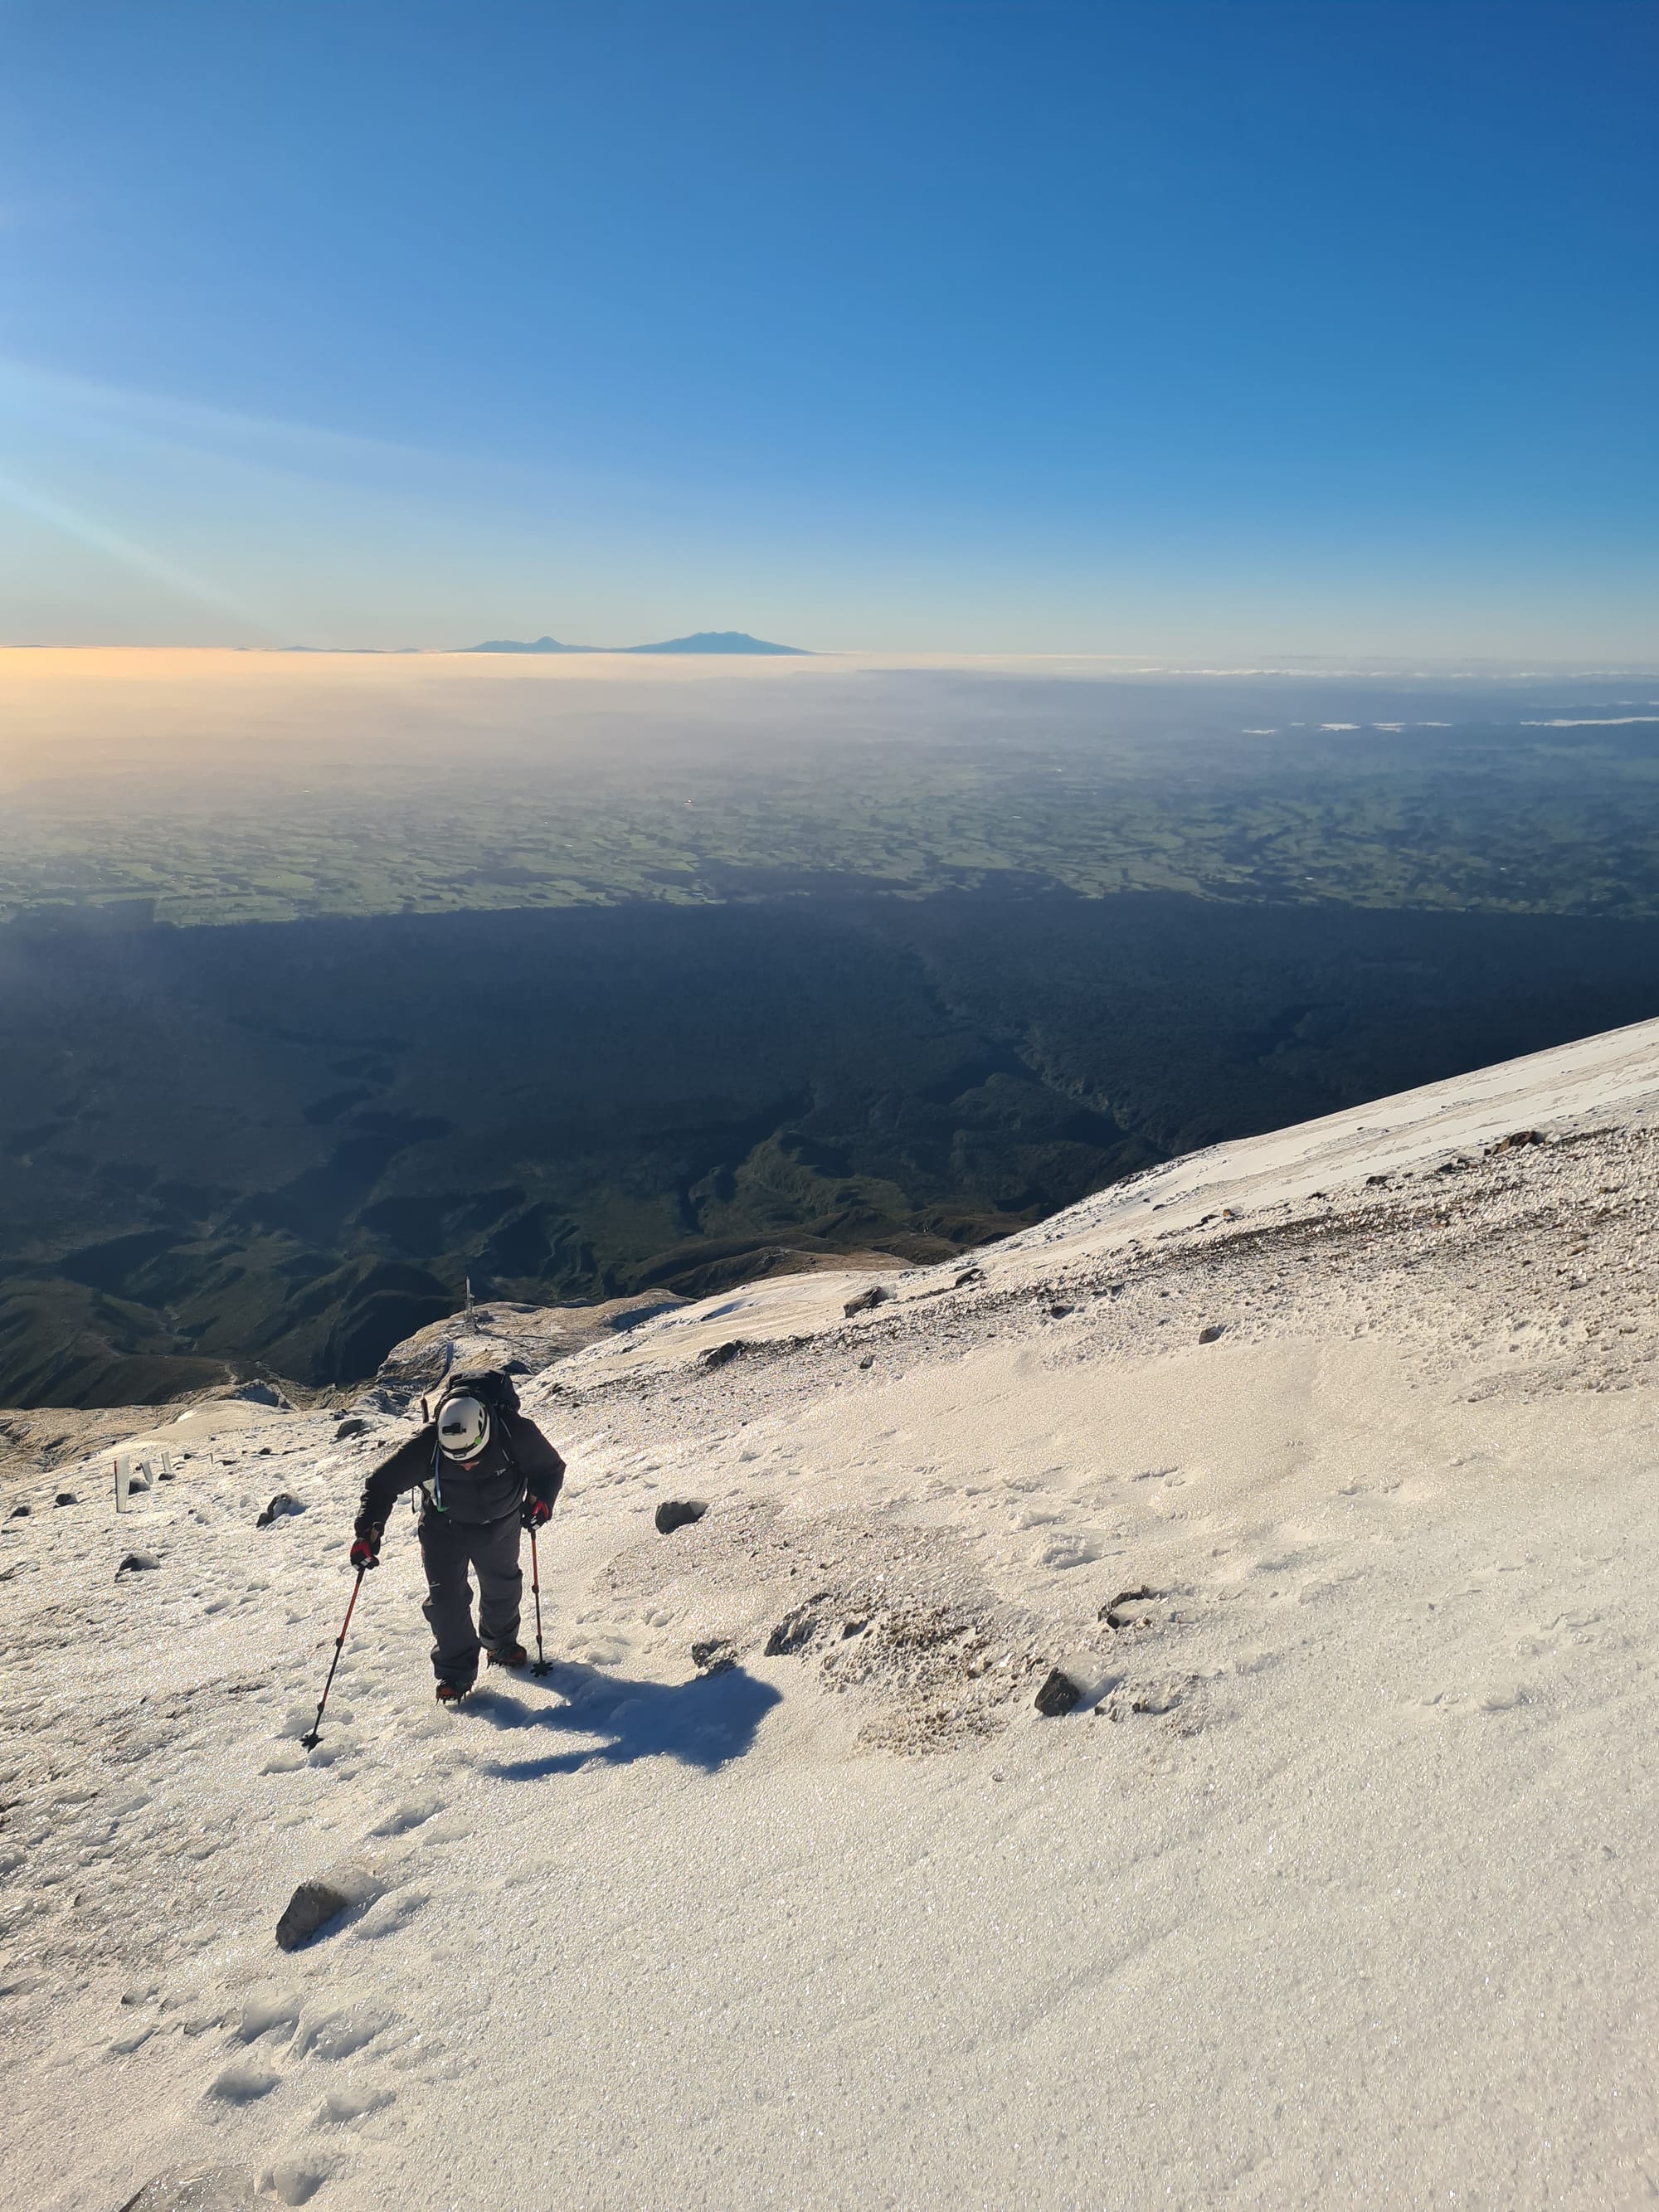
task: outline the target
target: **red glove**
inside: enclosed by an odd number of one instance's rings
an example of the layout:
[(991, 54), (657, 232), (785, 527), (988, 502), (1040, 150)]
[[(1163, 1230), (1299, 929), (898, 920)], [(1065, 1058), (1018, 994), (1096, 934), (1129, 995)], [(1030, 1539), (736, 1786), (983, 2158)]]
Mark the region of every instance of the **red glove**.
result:
[(533, 1531), (544, 1526), (550, 1520), (552, 1508), (546, 1500), (527, 1496), (521, 1516), (523, 1526)]
[(361, 1571), (378, 1566), (378, 1540), (370, 1540), (360, 1536), (352, 1544), (349, 1554), (350, 1565)]

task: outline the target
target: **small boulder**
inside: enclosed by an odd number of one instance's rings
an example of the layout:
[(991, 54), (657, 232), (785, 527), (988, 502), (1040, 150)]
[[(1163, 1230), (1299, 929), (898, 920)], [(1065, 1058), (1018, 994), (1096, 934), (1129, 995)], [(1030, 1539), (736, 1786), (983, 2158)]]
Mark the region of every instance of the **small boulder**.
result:
[(1056, 1319), (1066, 1317), (1074, 1312), (1075, 1309), (1072, 1304), (1062, 1303), (1056, 1303), (1049, 1305), (1047, 1310), (1050, 1317)]
[(1223, 1325), (1212, 1324), (1201, 1328), (1197, 1340), (1200, 1346), (1211, 1344), (1219, 1340), (1224, 1333)]
[(304, 1881), (295, 1889), (277, 1924), (275, 1939), (283, 1951), (294, 1950), (348, 1907), (352, 1900), (325, 1881)]
[(862, 1312), (872, 1310), (893, 1298), (894, 1293), (884, 1285), (878, 1285), (854, 1297), (844, 1304), (843, 1311), (846, 1317), (852, 1317)]
[(699, 1356), (697, 1363), (700, 1369), (708, 1370), (720, 1368), (742, 1355), (750, 1348), (747, 1340), (737, 1338), (707, 1348)]
[(67, 1491), (64, 1491), (56, 1494), (54, 1500), (55, 1506), (59, 1507), (72, 1505), (77, 1503), (76, 1494)]
[(262, 1528), (269, 1526), (278, 1519), (301, 1513), (305, 1510), (303, 1503), (284, 1491), (273, 1495), (265, 1509), (257, 1516), (256, 1526)]
[(874, 1363), (874, 1354), (866, 1354), (859, 1359), (858, 1365), (860, 1370), (866, 1370), (871, 1369)]
[(986, 1279), (983, 1268), (977, 1266), (972, 1266), (958, 1273), (955, 1279), (953, 1288), (959, 1289), (972, 1286), (984, 1282)]
[(118, 1578), (124, 1573), (158, 1570), (161, 1562), (155, 1555), (145, 1552), (135, 1551), (128, 1553), (122, 1559), (116, 1571)]
[(504, 1362), (503, 1371), (511, 1376), (528, 1375), (532, 1371), (528, 1363), (521, 1358), (514, 1358)]
[(1511, 1133), (1488, 1147), (1489, 1156), (1516, 1149), (1541, 1145), (1546, 1141), (1541, 1133), (1534, 1129), (1526, 1129)]
[(653, 1521), (658, 1534), (666, 1535), (684, 1526), (693, 1524), (701, 1520), (708, 1510), (707, 1502), (695, 1499), (669, 1499), (659, 1504)]
[(335, 1432), (335, 1441), (343, 1441), (354, 1437), (368, 1433), (369, 1423), (363, 1418), (352, 1416), (339, 1421)]
[(21, 1502), (14, 1506), (7, 1516), (8, 1519), (29, 1516), (33, 1509), (27, 1502)]
[(1036, 1711), (1044, 1717), (1058, 1717), (1072, 1711), (1081, 1699), (1081, 1687), (1060, 1668), (1054, 1668), (1049, 1674), (1037, 1692), (1034, 1703)]
[(719, 1674), (734, 1668), (737, 1663), (737, 1655), (727, 1638), (714, 1638), (699, 1641), (690, 1647), (690, 1655), (694, 1664), (703, 1675)]

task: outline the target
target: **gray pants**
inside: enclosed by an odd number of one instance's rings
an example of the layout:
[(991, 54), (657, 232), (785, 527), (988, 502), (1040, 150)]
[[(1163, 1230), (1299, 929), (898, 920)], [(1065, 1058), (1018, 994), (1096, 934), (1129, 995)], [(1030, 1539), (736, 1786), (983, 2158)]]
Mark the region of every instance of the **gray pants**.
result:
[[(520, 1524), (517, 1510), (496, 1522), (480, 1525), (458, 1522), (428, 1509), (422, 1515), (418, 1534), (429, 1593), (422, 1609), (435, 1638), (431, 1654), (436, 1679), (461, 1688), (471, 1687), (477, 1672), (481, 1644), (490, 1650), (515, 1642), (518, 1635), (522, 1580), (519, 1562)], [(477, 1574), (479, 1590), (478, 1626), (475, 1632), (467, 1570), (470, 1564)]]

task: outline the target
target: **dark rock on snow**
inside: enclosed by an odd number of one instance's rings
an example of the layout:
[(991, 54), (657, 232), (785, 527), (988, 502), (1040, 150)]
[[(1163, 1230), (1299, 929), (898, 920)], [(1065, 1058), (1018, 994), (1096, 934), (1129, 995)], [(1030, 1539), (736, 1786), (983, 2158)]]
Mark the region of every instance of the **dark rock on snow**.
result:
[(352, 1416), (343, 1419), (337, 1427), (335, 1433), (335, 1441), (343, 1441), (353, 1437), (368, 1433), (369, 1425), (367, 1420), (360, 1417)]
[(1536, 1130), (1528, 1129), (1511, 1133), (1488, 1147), (1488, 1157), (1511, 1150), (1540, 1145), (1546, 1141), (1541, 1133)]
[(65, 1491), (55, 1494), (54, 1504), (58, 1507), (72, 1505), (77, 1503), (76, 1494)]
[(135, 1551), (128, 1553), (123, 1558), (117, 1570), (117, 1577), (130, 1571), (158, 1570), (161, 1562), (154, 1555), (144, 1552)]
[(20, 1503), (13, 1507), (7, 1518), (27, 1517), (30, 1515), (32, 1509), (27, 1502)]
[(1045, 1717), (1058, 1717), (1073, 1710), (1083, 1695), (1080, 1687), (1059, 1668), (1052, 1670), (1038, 1690), (1034, 1702), (1036, 1711)]
[(732, 1668), (737, 1663), (737, 1655), (726, 1638), (716, 1638), (699, 1641), (691, 1646), (690, 1654), (694, 1665), (704, 1674), (717, 1674)]
[(707, 1502), (693, 1499), (672, 1499), (663, 1501), (657, 1508), (654, 1518), (656, 1530), (660, 1534), (669, 1534), (682, 1527), (696, 1523), (708, 1510)]
[(748, 1340), (738, 1339), (708, 1347), (698, 1357), (698, 1368), (707, 1370), (720, 1368), (750, 1349)]
[(336, 1888), (323, 1881), (304, 1881), (296, 1888), (277, 1924), (276, 1937), (278, 1947), (291, 1952), (349, 1906), (351, 1900)]
[(262, 1528), (270, 1525), (278, 1519), (301, 1513), (306, 1510), (303, 1504), (285, 1491), (273, 1496), (265, 1509), (257, 1517), (256, 1525)]
[(845, 1303), (843, 1311), (846, 1317), (851, 1317), (891, 1300), (895, 1294), (885, 1286), (878, 1285), (864, 1292), (857, 1295)]
[(1212, 1324), (1200, 1330), (1198, 1340), (1200, 1346), (1206, 1345), (1218, 1340), (1224, 1333), (1223, 1325)]

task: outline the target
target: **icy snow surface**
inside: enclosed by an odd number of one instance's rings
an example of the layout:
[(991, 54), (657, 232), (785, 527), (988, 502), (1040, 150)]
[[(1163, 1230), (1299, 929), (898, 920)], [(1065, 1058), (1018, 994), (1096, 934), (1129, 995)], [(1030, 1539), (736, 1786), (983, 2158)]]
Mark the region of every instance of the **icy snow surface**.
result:
[[(9, 2208), (193, 2212), (249, 2203), (368, 2208), (1638, 2205), (1659, 2195), (1654, 1781), (1659, 1025), (1648, 1024), (1160, 1169), (959, 1266), (889, 1277), (892, 1301), (844, 1318), (869, 1274), (783, 1279), (645, 1322), (532, 1380), (526, 1401), (570, 1458), (569, 1487), (541, 1549), (551, 1675), (501, 1676), (454, 1716), (434, 1705), (412, 1522), (400, 1509), (359, 1604), (318, 1748), (301, 1746), (351, 1584), (344, 1555), (361, 1474), (408, 1425), (380, 1412), (348, 1443), (307, 1413), (161, 1427), (179, 1469), (117, 1519), (108, 1455), (8, 1491), (1, 1524), (0, 2150)], [(293, 1889), (313, 1879), (342, 1891), (348, 1907), (291, 1954), (274, 1932)], [(1056, 1667), (1080, 1694), (1064, 1717), (1033, 1710)], [(706, 1498), (703, 1519), (659, 1537), (658, 1504)], [(254, 1525), (279, 1490), (306, 1509)]]

